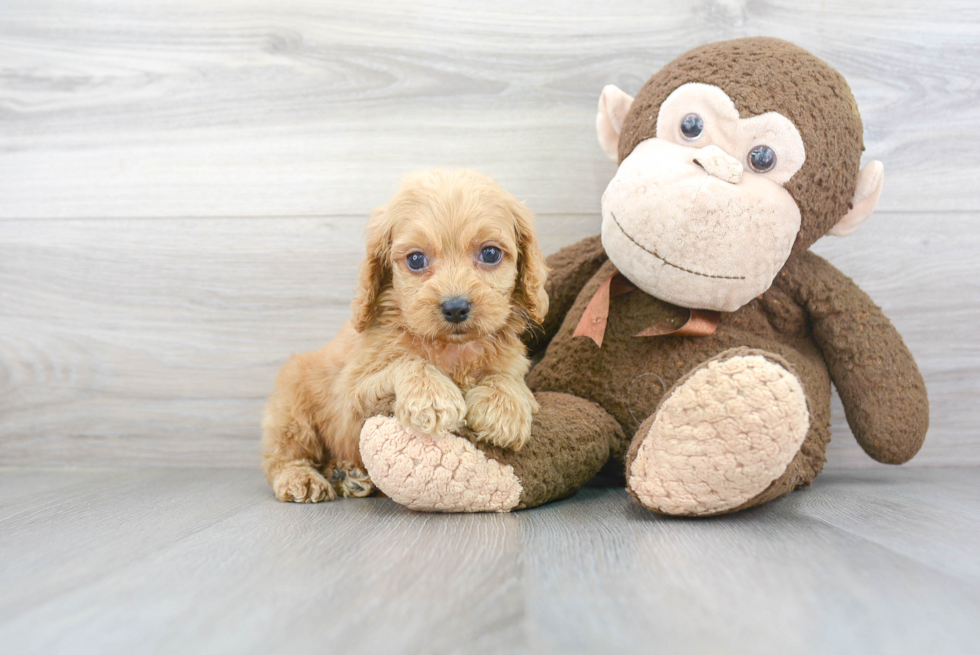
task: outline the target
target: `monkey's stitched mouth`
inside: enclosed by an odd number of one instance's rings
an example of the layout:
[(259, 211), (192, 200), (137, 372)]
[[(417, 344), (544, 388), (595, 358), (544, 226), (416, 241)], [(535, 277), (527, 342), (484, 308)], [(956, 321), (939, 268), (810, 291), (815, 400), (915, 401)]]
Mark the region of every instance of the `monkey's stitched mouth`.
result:
[(610, 215), (617, 226), (624, 235), (639, 248), (663, 262), (669, 266), (688, 273), (708, 278), (732, 280), (744, 280), (745, 276), (728, 276), (703, 273), (679, 266), (667, 260), (638, 242), (623, 228), (614, 214), (610, 210)]

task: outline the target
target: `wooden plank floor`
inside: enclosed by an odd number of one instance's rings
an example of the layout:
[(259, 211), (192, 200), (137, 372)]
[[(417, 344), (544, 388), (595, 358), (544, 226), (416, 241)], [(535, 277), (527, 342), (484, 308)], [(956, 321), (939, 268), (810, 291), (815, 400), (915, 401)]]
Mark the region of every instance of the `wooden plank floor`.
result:
[(980, 638), (980, 476), (976, 469), (903, 469), (828, 472), (810, 489), (738, 515), (706, 520), (665, 519), (638, 509), (621, 489), (585, 489), (574, 498), (532, 511), (505, 515), (428, 515), (409, 512), (386, 499), (351, 500), (311, 506), (276, 503), (257, 471), (242, 469), (1, 470), (0, 483), (0, 642), (4, 653), (269, 653), (722, 653), (973, 653)]

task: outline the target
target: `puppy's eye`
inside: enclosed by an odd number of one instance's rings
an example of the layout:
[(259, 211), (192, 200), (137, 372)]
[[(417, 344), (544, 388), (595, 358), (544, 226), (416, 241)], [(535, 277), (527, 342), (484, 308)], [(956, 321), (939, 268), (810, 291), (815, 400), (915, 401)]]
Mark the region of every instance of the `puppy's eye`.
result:
[(407, 254), (406, 261), (409, 268), (414, 271), (420, 271), (428, 265), (427, 259), (423, 253), (418, 251)]
[(680, 127), (682, 135), (686, 140), (693, 141), (697, 139), (703, 134), (704, 124), (702, 117), (695, 113), (689, 113), (682, 119)]
[(748, 163), (750, 168), (754, 171), (760, 173), (764, 173), (773, 169), (776, 164), (776, 154), (770, 146), (760, 145), (751, 149), (748, 155)]
[(481, 250), (480, 257), (480, 262), (491, 265), (499, 263), (502, 258), (502, 251), (498, 248), (494, 246), (486, 246)]

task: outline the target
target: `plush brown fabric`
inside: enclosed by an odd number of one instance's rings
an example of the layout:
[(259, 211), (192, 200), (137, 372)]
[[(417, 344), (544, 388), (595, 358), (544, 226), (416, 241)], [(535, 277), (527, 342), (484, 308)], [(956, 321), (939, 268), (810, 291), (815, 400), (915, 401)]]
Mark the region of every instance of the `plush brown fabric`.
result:
[[(623, 432), (610, 435), (610, 453), (625, 452), (620, 434), (632, 439), (643, 421), (652, 415), (667, 389), (700, 364), (731, 348), (747, 347), (775, 354), (789, 362), (806, 390), (812, 428), (798, 454), (782, 477), (740, 509), (756, 505), (811, 483), (823, 468), (829, 433), (831, 372), (839, 391), (853, 432), (867, 452), (881, 462), (896, 463), (908, 460), (921, 447), (928, 424), (928, 403), (922, 378), (900, 336), (870, 299), (845, 276), (811, 252), (792, 260), (767, 293), (737, 311), (723, 315), (716, 334), (702, 338), (633, 338), (640, 328), (658, 321), (682, 322), (686, 311), (638, 291), (612, 299), (605, 343), (600, 349), (590, 340), (571, 336), (594, 291), (616, 269), (607, 261), (581, 289), (539, 363), (532, 370), (527, 379), (533, 391), (559, 391), (590, 400), (605, 409), (617, 422)], [(575, 252), (590, 252), (594, 239), (590, 238), (553, 256), (558, 261), (567, 260)], [(522, 461), (523, 471), (535, 467), (519, 453), (507, 463)], [(570, 294), (566, 280), (554, 279), (554, 288)]]
[(549, 298), (549, 310), (542, 324), (533, 326), (526, 332), (523, 339), (531, 355), (535, 354), (548, 343), (558, 329), (582, 287), (608, 258), (603, 248), (599, 235), (582, 240), (571, 246), (562, 249), (547, 258), (549, 274), (545, 284), (545, 290)]
[(869, 456), (883, 463), (900, 464), (910, 460), (922, 446), (929, 423), (929, 405), (924, 381), (911, 354), (900, 336), (879, 308), (854, 282), (817, 255), (807, 252), (791, 261), (779, 274), (775, 285), (787, 291), (806, 311), (813, 326), (814, 339), (823, 352), (833, 380), (844, 406), (848, 422), (856, 439)]
[(687, 83), (696, 82), (718, 86), (730, 96), (744, 119), (774, 110), (788, 118), (798, 127), (806, 148), (806, 164), (784, 185), (801, 209), (802, 227), (794, 245), (793, 255), (805, 251), (847, 212), (853, 199), (863, 146), (863, 128), (856, 102), (844, 77), (823, 61), (794, 44), (774, 38), (759, 37), (713, 43), (696, 48), (680, 56), (655, 73), (637, 94), (623, 125), (619, 143), (619, 161), (625, 159), (639, 142), (654, 136), (660, 103), (678, 87)]
[[(901, 464), (921, 448), (928, 425), (928, 401), (923, 380), (901, 337), (867, 295), (840, 272), (806, 249), (847, 213), (854, 194), (863, 146), (861, 117), (847, 83), (838, 72), (800, 47), (777, 39), (756, 38), (709, 44), (682, 55), (655, 74), (637, 95), (624, 124), (619, 145), (620, 162), (642, 141), (654, 136), (659, 105), (676, 87), (692, 81), (716, 85), (730, 95), (743, 118), (777, 110), (796, 124), (806, 145), (806, 163), (785, 186), (799, 205), (803, 221), (790, 258), (768, 291), (734, 312), (723, 314), (716, 333), (704, 338), (676, 337), (640, 338), (631, 336), (657, 322), (682, 323), (688, 312), (638, 290), (612, 299), (603, 347), (572, 334), (593, 294), (615, 270), (595, 236), (554, 254), (547, 263), (553, 269), (547, 287), (553, 307), (540, 331), (527, 341), (534, 349), (548, 348), (527, 379), (535, 392), (556, 391), (592, 401), (617, 421), (620, 431), (601, 430), (588, 438), (608, 438), (610, 455), (627, 463), (627, 442), (633, 441), (633, 455), (646, 432), (640, 425), (652, 416), (664, 395), (682, 378), (726, 350), (750, 348), (787, 362), (805, 390), (810, 418), (810, 432), (783, 475), (736, 510), (760, 504), (813, 481), (823, 467), (829, 432), (831, 378), (837, 387), (854, 435), (869, 455), (882, 462)], [(541, 460), (518, 456), (509, 460), (529, 474)]]
[(605, 408), (631, 436), (655, 408), (666, 390), (695, 366), (731, 348), (743, 347), (754, 348), (780, 355), (796, 367), (808, 392), (826, 387), (829, 401), (829, 379), (819, 351), (811, 338), (808, 321), (789, 296), (780, 289), (774, 289), (735, 312), (723, 314), (715, 334), (702, 338), (667, 337), (639, 338), (631, 336), (659, 320), (678, 324), (686, 318), (687, 311), (648, 295), (638, 290), (611, 300), (609, 321), (603, 346), (599, 349), (591, 340), (571, 337), (575, 326), (596, 289), (615, 269), (608, 261), (582, 289), (543, 358), (528, 375), (528, 383), (534, 391), (562, 391), (590, 400)]
[(502, 463), (511, 465), (523, 488), (520, 501), (516, 509), (530, 508), (571, 494), (597, 474), (610, 457), (610, 448), (628, 443), (620, 425), (604, 410), (595, 404), (566, 394), (546, 392), (535, 394), (541, 408), (535, 417), (532, 429), (533, 438), (519, 453), (479, 443), (474, 444), (489, 457)]

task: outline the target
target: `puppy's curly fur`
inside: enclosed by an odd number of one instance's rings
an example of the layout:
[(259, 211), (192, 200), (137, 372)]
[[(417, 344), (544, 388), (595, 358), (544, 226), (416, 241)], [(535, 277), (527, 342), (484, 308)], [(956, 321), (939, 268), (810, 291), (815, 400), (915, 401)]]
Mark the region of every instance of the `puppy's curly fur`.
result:
[[(530, 366), (520, 336), (531, 322), (542, 323), (549, 305), (544, 286), (547, 270), (533, 230), (532, 212), (489, 178), (476, 172), (435, 170), (408, 177), (388, 205), (374, 211), (367, 226), (367, 255), (360, 267), (358, 292), (352, 304), (352, 316), (334, 340), (321, 350), (292, 357), (280, 372), (264, 415), (264, 469), (275, 494), (281, 501), (316, 502), (335, 499), (338, 492), (330, 482), (351, 478), (349, 471), (364, 471), (357, 444), (364, 421), (394, 399), (394, 416), (428, 434), (467, 428), (476, 438), (517, 450), (529, 439), (532, 416), (539, 408), (523, 379)], [(447, 300), (469, 304), (464, 320), (447, 313)], [(365, 476), (355, 487), (367, 484)]]

